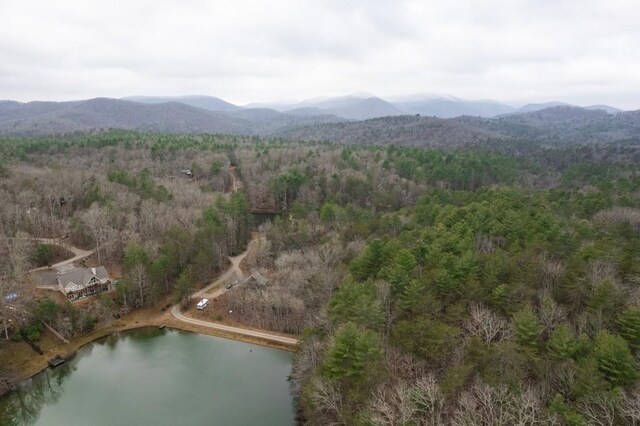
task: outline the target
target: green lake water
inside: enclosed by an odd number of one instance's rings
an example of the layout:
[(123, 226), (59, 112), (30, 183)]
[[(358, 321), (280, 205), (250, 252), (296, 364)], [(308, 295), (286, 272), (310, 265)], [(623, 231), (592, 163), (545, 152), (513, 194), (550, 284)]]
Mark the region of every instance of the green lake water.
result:
[(220, 338), (167, 330), (145, 329), (112, 336), (83, 348), (74, 359), (55, 369), (49, 369), (25, 383), (16, 391), (0, 399), (0, 425), (290, 425), (294, 424), (294, 411), (287, 378), (291, 370), (292, 355), (287, 352)]

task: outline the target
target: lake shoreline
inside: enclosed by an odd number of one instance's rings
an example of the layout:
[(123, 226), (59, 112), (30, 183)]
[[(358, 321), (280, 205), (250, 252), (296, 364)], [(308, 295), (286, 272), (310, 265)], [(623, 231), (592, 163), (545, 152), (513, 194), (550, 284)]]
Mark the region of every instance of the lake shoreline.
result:
[[(262, 418), (284, 419), (273, 424), (294, 424), (295, 408), (288, 380), (292, 366), (292, 353), (237, 341), (159, 327), (141, 327), (106, 336), (80, 348), (75, 357), (59, 367), (47, 369), (20, 384), (0, 400), (0, 424), (27, 424), (36, 426), (68, 423), (69, 419), (75, 424), (207, 424), (212, 419), (244, 419), (239, 423), (230, 420), (225, 424), (249, 424)], [(155, 410), (140, 410), (154, 404), (158, 404)]]
[(73, 339), (67, 344), (60, 341), (41, 356), (35, 353), (28, 359), (23, 360), (22, 367), (13, 371), (9, 371), (9, 383), (0, 390), (0, 397), (12, 392), (23, 382), (50, 368), (49, 360), (58, 357), (66, 359), (72, 358), (83, 347), (114, 334), (127, 331), (146, 328), (165, 328), (192, 333), (224, 338), (295, 353), (295, 348), (290, 346), (248, 336), (195, 325), (182, 322), (172, 317), (168, 310), (160, 310), (156, 307), (130, 313), (114, 321), (110, 325), (99, 328), (90, 333)]

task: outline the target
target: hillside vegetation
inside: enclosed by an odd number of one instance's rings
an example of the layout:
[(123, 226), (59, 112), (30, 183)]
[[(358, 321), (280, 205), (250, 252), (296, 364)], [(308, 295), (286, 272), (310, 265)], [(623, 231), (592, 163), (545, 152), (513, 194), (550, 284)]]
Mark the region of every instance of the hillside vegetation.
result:
[(433, 117), (407, 116), (378, 118), (359, 122), (320, 124), (281, 131), (279, 135), (287, 138), (314, 141), (326, 141), (334, 143), (364, 145), (370, 144), (379, 145), (393, 144), (397, 145), (435, 148), (456, 148), (474, 146), (480, 146), (484, 148), (507, 150), (511, 152), (525, 152), (542, 146), (550, 148), (562, 145), (588, 144), (614, 142), (630, 142), (637, 143), (640, 139), (640, 111), (623, 112), (613, 115), (600, 110), (590, 110), (582, 108), (559, 106), (532, 112), (502, 116), (496, 118), (460, 117), (447, 120)]
[[(100, 130), (114, 129), (148, 131), (159, 133), (189, 134), (204, 133), (228, 133), (241, 135), (252, 134), (269, 134), (278, 130), (318, 123), (336, 122), (344, 120), (330, 115), (314, 115), (302, 117), (290, 114), (285, 114), (272, 110), (247, 109), (243, 110), (226, 109), (222, 111), (213, 111), (179, 102), (146, 103), (104, 98), (96, 98), (91, 100), (67, 102), (32, 102), (24, 104), (15, 102), (0, 102), (0, 134), (24, 136), (66, 134), (80, 131), (85, 132)], [(191, 102), (195, 105), (202, 105), (197, 102)]]
[[(99, 98), (85, 101), (63, 102), (32, 102), (24, 104), (13, 102), (0, 102), (0, 134), (24, 136), (66, 134), (77, 132), (92, 132), (109, 129), (118, 129), (180, 134), (215, 133), (219, 134), (254, 135), (346, 145), (395, 145), (411, 147), (455, 149), (465, 147), (477, 147), (514, 153), (526, 153), (541, 147), (553, 147), (561, 145), (604, 143), (637, 143), (640, 139), (640, 111), (620, 112), (613, 114), (600, 109), (582, 108), (564, 105), (540, 109), (532, 105), (532, 111), (489, 118), (466, 116), (446, 119), (406, 114), (378, 98), (336, 98), (283, 112), (268, 108), (240, 108), (216, 98), (198, 97), (172, 98), (132, 98), (143, 102)], [(173, 99), (177, 102), (162, 102)]]
[[(0, 140), (0, 229), (4, 237), (69, 235), (74, 243), (90, 247), (98, 245), (107, 264), (122, 266), (123, 280), (112, 300), (97, 300), (80, 314), (73, 306), (45, 309), (50, 303), (43, 299), (20, 302), (27, 316), (21, 320), (26, 330), (45, 319), (72, 336), (109, 321), (113, 315), (157, 303), (170, 295), (178, 302), (224, 267), (227, 255), (241, 252), (248, 242), (251, 210), (280, 213), (262, 226), (247, 266), (267, 277), (265, 284), (235, 288), (220, 299), (245, 324), (303, 336), (290, 376), (300, 421), (309, 424), (453, 424), (482, 425), (545, 424), (635, 424), (639, 423), (640, 273), (640, 149), (631, 142), (539, 148), (533, 142), (524, 156), (481, 149), (435, 149), (380, 145), (346, 146), (244, 136), (174, 135), (112, 131), (90, 135)], [(6, 258), (0, 278), (0, 302), (9, 292), (21, 292), (13, 278), (29, 267), (29, 248), (3, 238)], [(243, 181), (243, 192), (228, 195), (230, 165)], [(400, 117), (396, 123), (419, 123), (428, 119)], [(193, 178), (180, 173), (190, 168)]]

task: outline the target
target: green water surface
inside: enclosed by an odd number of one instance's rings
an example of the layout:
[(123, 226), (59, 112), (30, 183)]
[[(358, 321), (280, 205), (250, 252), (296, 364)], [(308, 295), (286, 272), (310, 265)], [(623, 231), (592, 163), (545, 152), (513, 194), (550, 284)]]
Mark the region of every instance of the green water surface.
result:
[(115, 335), (83, 348), (73, 360), (55, 369), (50, 369), (23, 384), (18, 390), (0, 399), (0, 425), (281, 425), (294, 425), (294, 410), (287, 380), (291, 367), (292, 355), (287, 352), (220, 338), (167, 330), (147, 329)]

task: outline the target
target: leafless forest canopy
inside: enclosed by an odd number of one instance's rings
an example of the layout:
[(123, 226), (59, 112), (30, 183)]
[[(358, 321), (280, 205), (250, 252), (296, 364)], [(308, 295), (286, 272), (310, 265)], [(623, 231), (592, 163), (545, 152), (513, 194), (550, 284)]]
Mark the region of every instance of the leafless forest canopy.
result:
[[(366, 135), (353, 146), (242, 136), (202, 135), (166, 135), (114, 131), (43, 138), (7, 138), (0, 140), (0, 251), (0, 318), (7, 338), (21, 334), (37, 341), (37, 323), (46, 321), (69, 337), (80, 335), (136, 308), (184, 302), (188, 295), (227, 267), (228, 258), (252, 246), (245, 266), (266, 276), (266, 284), (234, 288), (223, 300), (247, 325), (303, 336), (290, 377), (301, 422), (312, 424), (466, 424), (470, 425), (559, 424), (639, 424), (640, 404), (638, 357), (640, 346), (640, 268), (640, 186), (639, 153), (634, 143), (528, 147), (526, 156), (516, 155), (501, 144), (441, 150), (367, 143)], [(48, 261), (46, 249), (32, 237), (64, 237), (72, 246), (95, 250), (98, 261), (121, 276), (116, 291), (79, 307), (41, 295), (26, 271)], [(252, 213), (270, 214), (273, 219), (257, 227)], [(482, 130), (487, 139), (495, 129)]]

